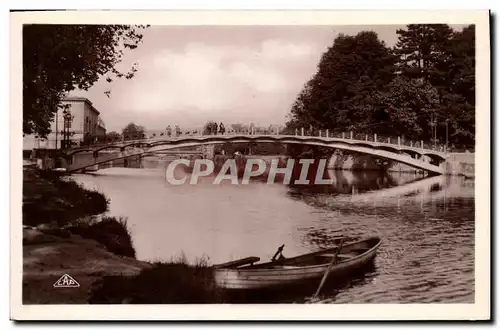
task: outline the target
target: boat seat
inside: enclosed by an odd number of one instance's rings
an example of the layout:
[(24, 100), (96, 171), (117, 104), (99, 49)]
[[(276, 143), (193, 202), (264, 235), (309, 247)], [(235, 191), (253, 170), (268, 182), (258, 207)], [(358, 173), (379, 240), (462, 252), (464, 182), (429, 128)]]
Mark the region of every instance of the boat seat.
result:
[[(342, 258), (350, 258), (354, 257), (358, 255), (358, 253), (354, 253), (350, 252), (352, 253), (342, 253), (337, 255), (337, 257)], [(319, 256), (330, 258), (332, 258), (336, 255), (333, 253), (324, 253), (326, 254), (322, 254)]]
[(240, 266), (249, 264), (254, 265), (252, 264), (261, 260), (259, 259), (261, 258), (253, 256), (255, 257), (249, 257), (240, 259), (222, 264), (214, 265), (215, 268), (234, 268)]
[(338, 257), (343, 258), (351, 258), (355, 257), (359, 255), (358, 253), (354, 253), (350, 252), (352, 253), (339, 254)]
[(331, 253), (324, 253), (326, 254), (322, 254), (319, 256), (331, 258), (335, 256), (335, 254)]

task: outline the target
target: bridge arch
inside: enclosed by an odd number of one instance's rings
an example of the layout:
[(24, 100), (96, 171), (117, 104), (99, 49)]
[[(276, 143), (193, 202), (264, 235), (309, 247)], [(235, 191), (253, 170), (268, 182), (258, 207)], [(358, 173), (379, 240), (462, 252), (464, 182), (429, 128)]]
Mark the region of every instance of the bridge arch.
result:
[(151, 145), (151, 143), (145, 142), (133, 142), (121, 146), (121, 149), (124, 150), (129, 147), (133, 147), (131, 146), (138, 147), (150, 147)]
[(96, 149), (95, 150), (98, 154), (101, 151), (111, 149), (120, 149), (122, 152), (122, 146), (116, 145), (106, 145), (108, 146), (104, 146)]
[(88, 149), (79, 149), (71, 152), (67, 154), (66, 153), (66, 157), (71, 157), (75, 155), (76, 154), (86, 152), (94, 152), (95, 150), (96, 149), (92, 149), (86, 148)]
[(440, 155), (437, 155), (433, 153), (425, 153), (421, 156), (426, 157), (428, 157), (430, 160), (431, 164), (438, 165), (439, 167), (439, 164), (446, 160), (446, 158)]
[(399, 153), (403, 150), (400, 150), (394, 147), (386, 145), (382, 145), (374, 148), (376, 149), (385, 150), (390, 152)]
[[(147, 146), (141, 150), (131, 150), (128, 152), (124, 151), (119, 155), (110, 155), (107, 157), (102, 157), (89, 164), (69, 166), (68, 171), (77, 171), (84, 168), (115, 160), (144, 154), (158, 151), (197, 146), (216, 144), (248, 142), (271, 143), (297, 144), (337, 149), (371, 155), (384, 159), (395, 161), (433, 173), (442, 174), (443, 170), (439, 166), (401, 154), (401, 151), (396, 149), (397, 152), (385, 150), (378, 146), (362, 143), (357, 143), (349, 144), (344, 141), (328, 140), (313, 137), (275, 136), (238, 136), (234, 137), (226, 136), (209, 136), (197, 138), (192, 137), (170, 141), (164, 141), (164, 143), (142, 144)], [(406, 151), (415, 152), (414, 150), (404, 150)]]
[(421, 154), (424, 156), (428, 156), (428, 157), (440, 160), (446, 160), (446, 157), (443, 156), (435, 153), (429, 152), (428, 152)]
[(417, 151), (413, 149), (405, 148), (401, 149), (400, 148), (399, 152), (408, 154), (409, 155), (413, 158), (420, 158), (422, 155), (422, 153)]

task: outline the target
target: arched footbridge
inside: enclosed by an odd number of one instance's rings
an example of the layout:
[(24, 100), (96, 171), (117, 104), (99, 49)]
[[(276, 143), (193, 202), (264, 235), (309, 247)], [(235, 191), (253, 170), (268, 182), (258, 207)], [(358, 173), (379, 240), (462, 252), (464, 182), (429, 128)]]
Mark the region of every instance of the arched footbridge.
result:
[[(321, 137), (290, 135), (207, 135), (203, 136), (194, 136), (150, 139), (137, 141), (130, 141), (74, 150), (70, 149), (66, 150), (64, 156), (66, 160), (66, 168), (67, 172), (73, 172), (104, 163), (133, 156), (152, 154), (167, 150), (190, 147), (230, 143), (280, 143), (324, 147), (375, 156), (379, 158), (402, 163), (434, 174), (442, 174), (446, 171), (441, 165), (446, 159), (446, 153), (422, 148), (404, 145), (399, 142), (395, 144), (373, 141), (327, 137)], [(92, 152), (93, 156), (89, 161), (73, 163), (73, 156), (82, 152)], [(115, 150), (119, 151), (110, 154), (103, 151)]]

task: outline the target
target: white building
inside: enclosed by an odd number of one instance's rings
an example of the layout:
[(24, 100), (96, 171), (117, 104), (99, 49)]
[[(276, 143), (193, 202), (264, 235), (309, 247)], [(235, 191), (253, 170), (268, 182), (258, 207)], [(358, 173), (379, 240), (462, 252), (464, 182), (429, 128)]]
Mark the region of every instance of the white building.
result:
[[(70, 131), (69, 138), (74, 145), (78, 145), (83, 141), (86, 135), (88, 140), (96, 141), (100, 136), (105, 136), (106, 132), (104, 123), (100, 117), (100, 113), (87, 98), (80, 97), (67, 97), (61, 103), (69, 106), (66, 111), (71, 115), (70, 120), (65, 122), (67, 123), (66, 131)], [(46, 139), (40, 139), (33, 135), (23, 137), (23, 150), (42, 149), (53, 149), (62, 147), (65, 134), (65, 126), (64, 109), (59, 109), (55, 115), (54, 120), (51, 125), (51, 132)]]

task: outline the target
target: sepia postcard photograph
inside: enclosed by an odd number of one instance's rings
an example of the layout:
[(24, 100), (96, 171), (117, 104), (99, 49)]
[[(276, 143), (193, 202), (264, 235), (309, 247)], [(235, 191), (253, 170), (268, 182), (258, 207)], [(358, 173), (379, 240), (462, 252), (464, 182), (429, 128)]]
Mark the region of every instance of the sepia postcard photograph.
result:
[(11, 216), (10, 315), (13, 320), (485, 320), (491, 319), (490, 236), (490, 19), (489, 11), (426, 11), (27, 11), (10, 13)]

